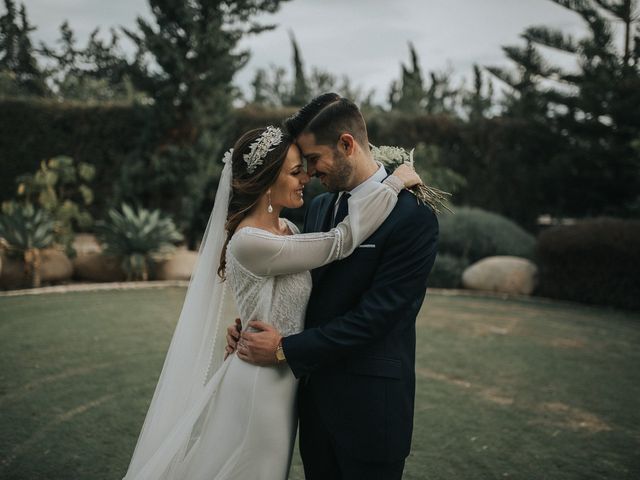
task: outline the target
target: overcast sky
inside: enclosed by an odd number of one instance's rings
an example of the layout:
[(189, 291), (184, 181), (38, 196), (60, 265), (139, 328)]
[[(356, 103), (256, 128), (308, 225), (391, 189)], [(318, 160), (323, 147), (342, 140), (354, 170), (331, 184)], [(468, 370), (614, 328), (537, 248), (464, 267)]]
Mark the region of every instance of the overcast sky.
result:
[[(580, 36), (586, 30), (579, 17), (547, 0), (294, 0), (282, 4), (280, 11), (274, 15), (265, 15), (262, 20), (279, 25), (275, 30), (248, 38), (241, 43), (252, 51), (251, 62), (236, 76), (236, 83), (246, 91), (256, 69), (273, 64), (290, 68), (292, 55), (288, 31), (293, 30), (299, 44), (307, 71), (313, 66), (320, 67), (334, 74), (350, 76), (354, 84), (375, 89), (377, 101), (384, 101), (391, 81), (400, 76), (400, 62), (409, 62), (408, 41), (414, 42), (423, 71), (453, 69), (457, 78), (471, 79), (472, 65), (508, 65), (500, 46), (520, 43), (519, 35), (527, 26), (543, 24)], [(58, 37), (58, 27), (66, 18), (82, 44), (86, 41), (89, 33), (98, 26), (106, 33), (110, 27), (134, 26), (136, 16), (151, 17), (145, 0), (26, 0), (28, 16), (37, 29), (32, 35), (38, 44), (41, 39), (51, 46)], [(555, 56), (558, 61), (568, 61)]]

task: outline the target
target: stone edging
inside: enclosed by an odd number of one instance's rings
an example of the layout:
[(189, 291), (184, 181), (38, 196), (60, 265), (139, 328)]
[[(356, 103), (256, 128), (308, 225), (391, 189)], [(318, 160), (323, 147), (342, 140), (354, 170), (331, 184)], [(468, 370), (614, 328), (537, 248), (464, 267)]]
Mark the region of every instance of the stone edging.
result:
[[(148, 281), (112, 282), (74, 283), (73, 284), (49, 286), (36, 288), (5, 291), (0, 291), (0, 297), (8, 297), (24, 295), (36, 295), (50, 293), (85, 292), (91, 291), (120, 290), (151, 288), (188, 287), (190, 281), (184, 280), (167, 280), (165, 281)], [(509, 294), (486, 291), (456, 289), (428, 288), (428, 293), (432, 293), (444, 296), (470, 296), (468, 297), (495, 298), (505, 300), (520, 300), (558, 304), (563, 303), (582, 305), (578, 303), (551, 299), (543, 297)]]
[(135, 289), (150, 288), (183, 287), (187, 287), (190, 282), (186, 280), (169, 280), (165, 281), (148, 281), (112, 282), (77, 283), (64, 285), (49, 286), (36, 288), (6, 291), (0, 292), (0, 297), (6, 297), (24, 295), (34, 295), (50, 293), (60, 293), (90, 291)]

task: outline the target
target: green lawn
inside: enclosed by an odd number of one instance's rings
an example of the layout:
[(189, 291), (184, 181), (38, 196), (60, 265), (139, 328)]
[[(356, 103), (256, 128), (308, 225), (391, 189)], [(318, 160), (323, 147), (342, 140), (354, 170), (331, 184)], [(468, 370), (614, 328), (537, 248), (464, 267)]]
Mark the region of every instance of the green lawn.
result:
[[(605, 479), (640, 478), (640, 316), (559, 303), (430, 294), (418, 320), (417, 387), (413, 450), (405, 470), (405, 479)], [(170, 288), (0, 297), (0, 430), (0, 479), (120, 479), (125, 471), (151, 397), (186, 289)], [(297, 455), (290, 478), (303, 479)]]

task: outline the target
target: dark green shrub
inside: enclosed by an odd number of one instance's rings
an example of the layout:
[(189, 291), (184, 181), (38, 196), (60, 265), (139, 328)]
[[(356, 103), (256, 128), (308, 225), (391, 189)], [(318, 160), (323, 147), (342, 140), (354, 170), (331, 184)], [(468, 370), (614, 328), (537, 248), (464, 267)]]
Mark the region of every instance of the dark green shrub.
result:
[(468, 265), (467, 260), (445, 253), (439, 253), (436, 258), (433, 268), (429, 276), (428, 283), (429, 287), (442, 288), (459, 288), (461, 285), (462, 274), (464, 270)]
[(532, 258), (534, 252), (535, 238), (510, 220), (497, 214), (489, 212), (476, 208), (461, 207), (454, 209), (455, 214), (443, 214), (440, 218), (439, 254), (447, 254), (467, 260), (469, 264), (486, 257), (497, 255), (509, 255)]
[(605, 218), (599, 218), (580, 222), (574, 225), (553, 227), (544, 231), (539, 235), (535, 251), (538, 265), (540, 282), (537, 293), (548, 297), (634, 309), (640, 309), (640, 221)]

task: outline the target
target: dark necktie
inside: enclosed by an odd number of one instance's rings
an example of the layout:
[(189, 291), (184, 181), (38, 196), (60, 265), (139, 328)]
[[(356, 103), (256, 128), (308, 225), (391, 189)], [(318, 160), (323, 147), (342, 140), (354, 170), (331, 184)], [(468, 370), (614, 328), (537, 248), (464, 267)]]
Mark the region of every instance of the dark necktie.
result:
[(348, 199), (350, 196), (350, 194), (346, 192), (343, 192), (340, 199), (333, 224), (334, 227), (339, 223), (347, 216), (348, 212)]

